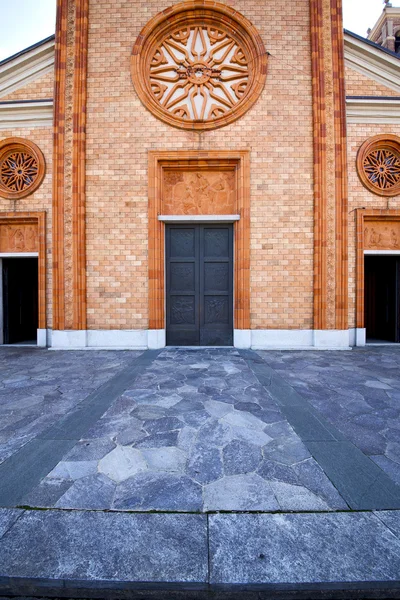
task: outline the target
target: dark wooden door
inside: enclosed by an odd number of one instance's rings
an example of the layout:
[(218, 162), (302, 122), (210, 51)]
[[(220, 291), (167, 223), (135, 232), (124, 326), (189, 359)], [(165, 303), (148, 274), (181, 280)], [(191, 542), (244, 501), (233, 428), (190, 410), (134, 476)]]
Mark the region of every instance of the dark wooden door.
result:
[(367, 339), (371, 340), (384, 341), (400, 342), (400, 259), (393, 256), (365, 256), (365, 323)]
[(233, 225), (171, 225), (166, 227), (167, 330), (167, 345), (204, 346), (233, 346)]
[(3, 260), (3, 296), (4, 334), (4, 343), (9, 344), (28, 341), (35, 342), (37, 338), (38, 316), (38, 262), (37, 258), (12, 258)]

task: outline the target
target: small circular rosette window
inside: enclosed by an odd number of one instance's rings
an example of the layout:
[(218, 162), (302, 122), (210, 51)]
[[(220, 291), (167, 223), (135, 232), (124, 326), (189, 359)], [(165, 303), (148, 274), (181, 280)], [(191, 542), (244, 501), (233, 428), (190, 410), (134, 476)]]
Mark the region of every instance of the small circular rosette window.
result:
[(43, 155), (40, 149), (31, 141), (20, 138), (8, 138), (0, 142), (0, 196), (4, 198), (13, 199), (20, 199), (32, 193), (38, 188), (42, 181), (45, 173), (45, 163)]
[(364, 186), (377, 195), (386, 196), (393, 196), (400, 195), (400, 138), (393, 135), (379, 135), (368, 139), (363, 143), (358, 152), (357, 159), (357, 169), (360, 179)]
[(152, 19), (144, 29), (135, 44), (132, 55), (132, 76), (135, 87), (142, 102), (158, 117), (171, 125), (186, 129), (207, 130), (226, 125), (242, 116), (256, 101), (264, 86), (267, 67), (267, 54), (259, 34), (247, 19), (229, 7), (212, 2), (192, 2), (188, 7), (176, 6)]

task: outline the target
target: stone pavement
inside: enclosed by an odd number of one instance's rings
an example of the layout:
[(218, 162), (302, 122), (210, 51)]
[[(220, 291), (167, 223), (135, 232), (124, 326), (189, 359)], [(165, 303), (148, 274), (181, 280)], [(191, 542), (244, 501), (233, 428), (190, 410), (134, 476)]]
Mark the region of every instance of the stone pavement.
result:
[(377, 597), (400, 597), (400, 451), (400, 351), (395, 347), (335, 352), (256, 352), (230, 349), (171, 349), (142, 352), (53, 352), (6, 348), (0, 356), (0, 432), (2, 463), (0, 467), (0, 591), (0, 595), (28, 593), (93, 597), (95, 589), (123, 594), (173, 593), (175, 597), (221, 597), (262, 598), (283, 586), (286, 594), (336, 594), (345, 589), (348, 598), (363, 591)]

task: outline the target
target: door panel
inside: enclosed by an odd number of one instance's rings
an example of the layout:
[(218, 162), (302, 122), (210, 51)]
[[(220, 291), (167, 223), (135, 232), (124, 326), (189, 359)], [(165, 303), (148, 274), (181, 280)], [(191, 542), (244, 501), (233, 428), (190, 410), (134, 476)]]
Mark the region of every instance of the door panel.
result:
[(367, 339), (372, 340), (383, 341), (400, 342), (400, 337), (399, 325), (400, 297), (400, 261), (397, 257), (391, 256), (365, 256), (365, 323)]
[(167, 301), (167, 345), (221, 345), (228, 346), (233, 345), (233, 229), (231, 225), (195, 225), (191, 226), (167, 226), (166, 231)]
[(4, 343), (7, 344), (30, 341), (35, 342), (37, 338), (38, 316), (38, 262), (36, 258), (13, 258), (9, 259), (3, 259), (3, 304), (4, 326)]

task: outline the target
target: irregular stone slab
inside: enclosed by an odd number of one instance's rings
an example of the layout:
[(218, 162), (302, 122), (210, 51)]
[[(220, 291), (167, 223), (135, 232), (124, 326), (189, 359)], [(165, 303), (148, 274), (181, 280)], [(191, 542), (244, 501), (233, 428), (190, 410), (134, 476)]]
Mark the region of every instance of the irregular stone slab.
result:
[(292, 465), (311, 457), (311, 454), (300, 440), (292, 434), (291, 439), (279, 438), (273, 441), (263, 448), (263, 454), (265, 458), (288, 465)]
[(232, 431), (230, 427), (226, 424), (213, 419), (210, 420), (198, 430), (197, 441), (204, 446), (211, 446), (222, 447), (232, 439)]
[(153, 434), (148, 436), (134, 445), (137, 448), (157, 448), (175, 446), (177, 445), (179, 430)]
[(235, 427), (231, 427), (232, 433), (232, 437), (254, 444), (258, 446), (262, 447), (272, 441), (272, 438), (264, 432), (256, 430), (243, 427)]
[(65, 456), (65, 460), (72, 461), (86, 461), (99, 460), (116, 447), (116, 445), (110, 438), (99, 438), (101, 439), (83, 440), (77, 443), (71, 451)]
[(6, 533), (17, 520), (17, 519), (21, 517), (24, 511), (17, 509), (0, 509), (0, 539)]
[[(207, 578), (208, 557), (206, 536), (207, 525), (205, 516), (195, 515), (135, 514), (89, 512), (42, 511), (27, 511), (0, 542), (0, 571), (3, 577), (56, 579), (63, 580), (79, 580), (81, 586), (86, 581), (98, 582), (105, 581), (205, 583)], [(33, 539), (36, 552), (31, 552)]]
[(296, 485), (298, 483), (298, 479), (295, 473), (293, 468), (276, 462), (264, 459), (261, 464), (256, 473), (268, 481), (280, 481)]
[(185, 426), (179, 433), (177, 443), (178, 447), (187, 452), (193, 447), (197, 434), (197, 429), (190, 427)]
[(153, 420), (146, 421), (143, 426), (146, 431), (150, 434), (155, 434), (167, 432), (174, 430), (181, 429), (184, 427), (184, 423), (176, 417), (161, 417), (161, 418)]
[(292, 511), (290, 510), (300, 511), (304, 510), (309, 511), (329, 510), (329, 505), (316, 495), (303, 486), (289, 484), (289, 483), (274, 481), (270, 481), (271, 487), (282, 510), (283, 511)]
[(129, 447), (124, 447), (118, 446), (102, 459), (99, 461), (98, 468), (99, 472), (102, 473), (114, 481), (119, 483), (138, 473), (147, 469), (147, 464), (142, 454), (139, 450)]
[(91, 475), (97, 472), (97, 461), (61, 461), (47, 476), (48, 478), (59, 479), (67, 479), (74, 480)]
[(243, 411), (232, 410), (233, 411), (224, 416), (222, 420), (223, 422), (232, 426), (239, 427), (243, 427), (262, 431), (265, 427), (265, 423), (250, 413)]
[(187, 469), (187, 474), (194, 480), (202, 484), (206, 484), (221, 478), (223, 475), (223, 466), (221, 454), (221, 450), (217, 447), (200, 444), (195, 444), (190, 454)]
[(259, 466), (262, 459), (262, 456), (260, 448), (248, 442), (238, 440), (234, 440), (225, 446), (222, 452), (223, 456), (224, 470), (225, 475), (233, 475), (249, 473), (256, 471)]
[(208, 413), (212, 416), (218, 419), (224, 416), (229, 412), (233, 411), (233, 405), (225, 403), (214, 400), (209, 400), (204, 403), (205, 408)]
[(75, 481), (71, 487), (60, 498), (54, 505), (59, 508), (94, 509), (110, 509), (115, 490), (115, 484), (109, 479), (102, 474), (97, 474)]
[(382, 382), (383, 381), (368, 380), (363, 384), (367, 387), (376, 389), (389, 390), (393, 388), (391, 386), (387, 384)]
[(293, 466), (293, 470), (297, 476), (298, 480), (298, 484), (302, 485), (321, 498), (327, 503), (329, 507), (338, 510), (344, 510), (348, 509), (348, 506), (337, 490), (333, 485), (319, 465), (314, 459), (308, 459)]
[(211, 583), (239, 584), (245, 582), (249, 584), (264, 584), (381, 581), (397, 581), (400, 570), (400, 541), (371, 513), (321, 513), (317, 514), (261, 515), (209, 515), (210, 533)]
[(225, 477), (204, 487), (204, 511), (217, 511), (221, 510), (234, 511), (245, 511), (249, 510), (270, 511), (279, 510), (279, 506), (269, 484), (259, 476), (254, 474), (240, 475)]
[(114, 509), (131, 510), (152, 510), (175, 511), (200, 511), (202, 506), (202, 487), (186, 476), (173, 474), (147, 472), (141, 473), (120, 484), (117, 489), (113, 506)]
[(184, 452), (175, 447), (166, 447), (164, 448), (151, 448), (142, 450), (142, 454), (150, 470), (173, 472), (183, 472), (186, 466), (187, 456)]
[(147, 405), (147, 404), (138, 407), (131, 412), (131, 415), (140, 420), (143, 421), (161, 418), (166, 415), (167, 409), (159, 406)]

